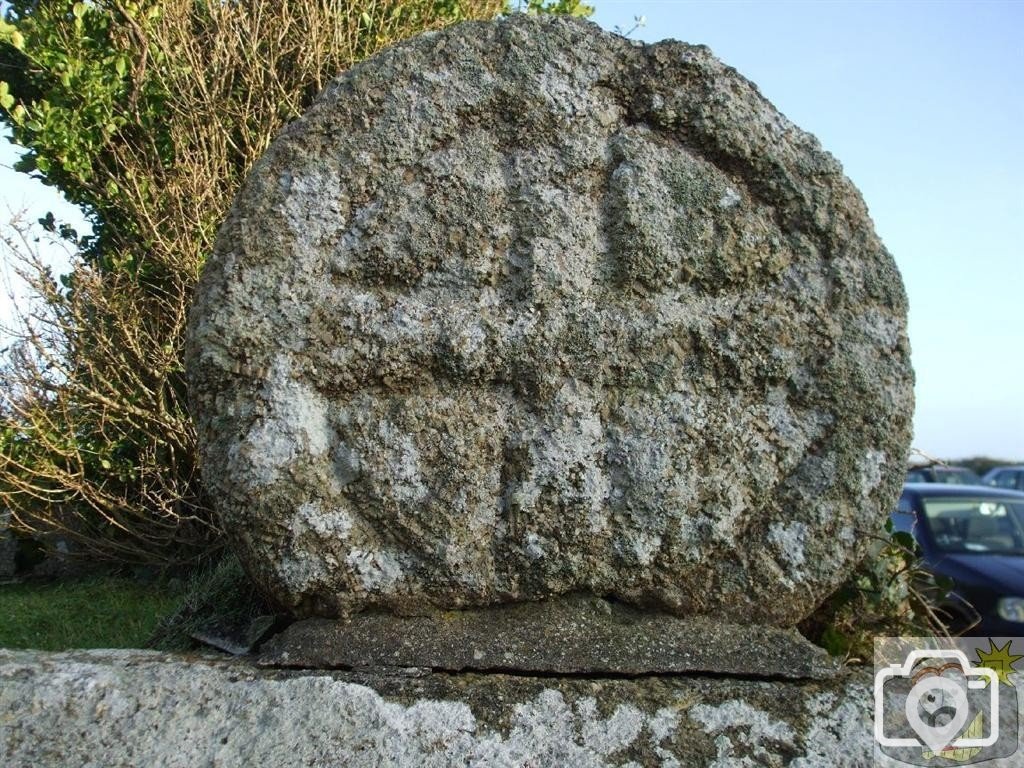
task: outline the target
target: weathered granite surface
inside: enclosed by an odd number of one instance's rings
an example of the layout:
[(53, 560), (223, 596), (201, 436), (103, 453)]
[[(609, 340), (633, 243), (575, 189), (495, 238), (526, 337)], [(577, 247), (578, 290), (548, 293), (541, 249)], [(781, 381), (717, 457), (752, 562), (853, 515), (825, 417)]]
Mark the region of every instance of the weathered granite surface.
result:
[(407, 617), (364, 612), (345, 619), (310, 619), (293, 624), (261, 647), (258, 663), (265, 666), (311, 668), (417, 667), (450, 671), (510, 671), (539, 674), (634, 675), (697, 673), (714, 673), (763, 678), (799, 678), (826, 679), (838, 673), (838, 663), (795, 631), (768, 626), (740, 626), (707, 619), (687, 619), (642, 611), (596, 598), (575, 596), (534, 603), (522, 603)]
[(870, 674), (855, 672), (828, 682), (764, 681), (719, 677), (613, 679), (537, 678), (500, 675), (368, 674), (260, 670), (245, 664), (171, 657), (139, 651), (99, 651), (58, 654), (0, 651), (0, 764), (8, 768), (135, 768), (142, 765), (172, 768), (417, 766), (647, 766), (836, 768), (872, 765)]
[(875, 234), (863, 200), (832, 157), (705, 48), (673, 42), (641, 46), (578, 19), (517, 17), (462, 25), (394, 46), (342, 75), (274, 142), (239, 194), (199, 284), (186, 357), (206, 483), (248, 572), (281, 607), (305, 615), (344, 615), (371, 607), (406, 613), (534, 599), (580, 590), (684, 615), (710, 615), (741, 623), (794, 624), (845, 578), (868, 531), (876, 530), (899, 494), (913, 408), (904, 290), (892, 259)]

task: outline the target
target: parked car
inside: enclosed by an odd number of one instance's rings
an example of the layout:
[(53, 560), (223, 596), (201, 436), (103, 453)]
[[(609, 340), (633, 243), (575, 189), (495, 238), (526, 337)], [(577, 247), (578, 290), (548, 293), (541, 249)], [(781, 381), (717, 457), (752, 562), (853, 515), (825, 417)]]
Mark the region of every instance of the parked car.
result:
[(990, 470), (983, 476), (982, 481), (984, 484), (1000, 488), (1004, 488), (1013, 490), (1024, 491), (1024, 466), (1003, 466), (1001, 467), (995, 467)]
[(909, 468), (905, 478), (905, 483), (939, 483), (969, 485), (982, 485), (982, 478), (972, 470), (966, 467), (938, 465), (929, 465)]
[(941, 608), (950, 619), (952, 630), (963, 630), (974, 618), (966, 603), (980, 616), (980, 622), (966, 634), (996, 636), (1018, 636), (1024, 633), (1024, 493), (987, 487), (924, 483), (906, 484), (897, 509), (891, 516), (894, 529), (912, 533), (921, 547), (925, 567), (933, 573), (951, 578), (955, 585), (949, 600)]

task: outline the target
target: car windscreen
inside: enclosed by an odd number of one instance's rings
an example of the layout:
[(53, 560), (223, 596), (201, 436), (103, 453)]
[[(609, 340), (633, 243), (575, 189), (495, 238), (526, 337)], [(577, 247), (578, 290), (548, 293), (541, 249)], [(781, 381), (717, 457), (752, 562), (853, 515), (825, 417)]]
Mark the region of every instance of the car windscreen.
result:
[(944, 498), (923, 499), (924, 510), (933, 538), (938, 549), (946, 552), (1008, 554), (1024, 554), (1024, 505), (1017, 501), (1004, 499)]

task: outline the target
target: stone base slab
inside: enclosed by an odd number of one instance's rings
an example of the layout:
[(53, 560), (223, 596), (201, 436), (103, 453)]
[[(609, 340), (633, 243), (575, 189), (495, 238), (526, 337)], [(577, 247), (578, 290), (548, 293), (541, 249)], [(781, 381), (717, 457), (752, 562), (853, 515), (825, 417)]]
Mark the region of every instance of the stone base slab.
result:
[(823, 679), (836, 675), (838, 665), (826, 652), (807, 641), (796, 630), (765, 626), (741, 626), (646, 612), (596, 597), (577, 595), (524, 603), (406, 617), (364, 612), (341, 620), (313, 619), (297, 622), (264, 644), (258, 663), (265, 666), (302, 668), (423, 667), (438, 671), (462, 672), (466, 671), (605, 676), (699, 673), (722, 673), (741, 677)]
[(844, 673), (828, 681), (760, 680), (721, 676), (648, 676), (633, 679), (424, 672), (416, 669), (354, 672), (301, 671), (258, 668), (247, 662), (131, 650), (52, 653), (0, 651), (0, 764), (8, 768), (159, 766), (163, 768), (314, 766), (789, 766), (793, 768), (872, 765), (872, 701), (870, 672), (863, 670)]

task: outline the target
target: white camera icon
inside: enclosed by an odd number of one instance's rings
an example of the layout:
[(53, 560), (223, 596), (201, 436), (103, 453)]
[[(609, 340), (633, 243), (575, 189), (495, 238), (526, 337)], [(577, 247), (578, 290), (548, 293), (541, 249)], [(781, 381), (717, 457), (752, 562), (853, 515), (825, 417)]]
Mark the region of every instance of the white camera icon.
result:
[[(929, 747), (935, 754), (948, 747), (953, 749), (992, 746), (999, 738), (999, 678), (996, 672), (988, 668), (972, 666), (964, 652), (957, 649), (913, 650), (902, 664), (897, 663), (881, 669), (876, 673), (874, 681), (874, 737), (882, 747)], [(895, 738), (886, 736), (884, 718), (885, 712), (883, 687), (888, 679), (900, 677), (912, 678), (913, 667), (922, 659), (950, 659), (963, 671), (964, 684), (956, 680), (933, 675), (925, 676), (912, 687), (906, 698), (904, 710), (908, 723), (919, 738)], [(991, 729), (989, 734), (980, 738), (956, 738), (967, 721), (969, 704), (964, 682), (969, 689), (989, 688)], [(931, 711), (932, 706), (942, 706), (949, 719), (941, 725), (925, 722), (919, 710)]]

